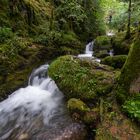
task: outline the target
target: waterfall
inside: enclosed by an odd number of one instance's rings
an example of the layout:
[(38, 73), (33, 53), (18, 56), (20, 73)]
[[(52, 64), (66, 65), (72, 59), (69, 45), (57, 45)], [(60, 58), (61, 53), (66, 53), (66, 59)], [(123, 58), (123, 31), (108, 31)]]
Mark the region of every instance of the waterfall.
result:
[(91, 58), (93, 54), (94, 41), (89, 42), (86, 46), (85, 51), (85, 53), (83, 54), (79, 54), (78, 57), (84, 57)]
[(93, 53), (94, 43), (94, 41), (92, 41), (88, 43), (85, 48), (85, 53), (83, 54), (79, 54), (78, 57), (81, 58), (86, 58), (95, 60), (95, 61), (100, 63), (100, 59), (94, 57), (93, 55), (94, 51)]
[(85, 54), (91, 54), (92, 56), (93, 52), (94, 41), (93, 41), (91, 42), (90, 42), (86, 45)]
[(63, 102), (63, 95), (58, 88), (53, 80), (47, 76), (48, 64), (46, 64), (41, 66), (37, 69), (33, 71), (29, 79), (29, 83), (27, 87), (18, 89), (18, 90), (13, 93), (5, 100), (0, 103), (0, 140), (14, 140), (18, 139), (19, 140), (21, 136), (25, 135), (26, 133), (31, 136), (34, 136), (33, 140), (37, 137), (34, 137), (41, 131), (46, 130), (44, 131), (50, 134), (48, 135), (47, 136), (47, 140), (52, 139), (53, 135), (54, 132), (56, 136), (57, 130), (61, 130), (69, 124), (71, 123), (71, 121), (66, 112), (65, 109)]

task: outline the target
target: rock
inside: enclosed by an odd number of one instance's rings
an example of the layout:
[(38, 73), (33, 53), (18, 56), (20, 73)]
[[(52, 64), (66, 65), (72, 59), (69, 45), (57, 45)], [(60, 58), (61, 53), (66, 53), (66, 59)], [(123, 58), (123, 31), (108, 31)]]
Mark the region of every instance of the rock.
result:
[(36, 140), (87, 140), (87, 132), (84, 125), (76, 123), (72, 123), (63, 130), (59, 130), (58, 134), (56, 131), (54, 135), (54, 132), (52, 132), (52, 135), (48, 135), (48, 134), (47, 130), (46, 132), (42, 132), (36, 136), (37, 137), (33, 139)]
[(78, 98), (82, 100), (88, 100), (95, 99), (97, 96), (104, 95), (110, 92), (113, 86), (115, 73), (109, 66), (102, 65), (94, 61), (91, 61), (81, 60), (75, 57), (71, 56), (62, 56), (55, 60), (50, 66), (48, 71), (48, 75), (55, 81), (59, 88), (64, 94), (67, 99), (74, 98)]
[(118, 55), (114, 56), (110, 56), (106, 57), (105, 58), (101, 60), (101, 64), (103, 64), (111, 66), (115, 68), (122, 68), (122, 67), (124, 64), (127, 58), (127, 55)]

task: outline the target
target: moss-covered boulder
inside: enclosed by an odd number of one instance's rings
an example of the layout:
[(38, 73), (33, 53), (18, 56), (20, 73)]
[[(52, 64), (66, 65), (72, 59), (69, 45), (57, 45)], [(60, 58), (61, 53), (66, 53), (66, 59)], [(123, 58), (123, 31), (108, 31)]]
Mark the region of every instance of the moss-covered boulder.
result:
[(67, 108), (72, 112), (76, 111), (81, 112), (85, 112), (90, 110), (88, 106), (82, 101), (80, 99), (72, 98), (69, 100), (68, 100), (67, 104)]
[(108, 36), (98, 36), (95, 41), (95, 42), (94, 46), (95, 44), (94, 49), (95, 51), (102, 50), (109, 50), (111, 47), (111, 38)]
[(74, 98), (70, 98), (72, 99), (68, 100), (67, 105), (67, 107), (71, 115), (73, 120), (76, 121), (81, 121), (86, 124), (89, 125), (96, 126), (96, 123), (97, 125), (100, 119), (99, 112), (100, 112), (99, 108), (95, 107), (92, 109), (89, 108), (82, 100)]
[(115, 73), (110, 67), (99, 64), (99, 63), (87, 60), (80, 60), (79, 58), (71, 56), (64, 56), (57, 58), (50, 66), (48, 72), (49, 76), (55, 81), (60, 89), (65, 95), (65, 96), (67, 99), (74, 98), (79, 98), (83, 100), (88, 100), (95, 99), (97, 96), (104, 95), (110, 92), (113, 86), (114, 81), (114, 77)]
[(109, 56), (109, 54), (107, 50), (102, 50), (98, 52), (95, 52), (94, 56), (98, 58), (104, 58), (108, 56)]
[(107, 65), (111, 66), (115, 68), (122, 68), (122, 67), (124, 64), (127, 58), (127, 55), (118, 55), (114, 56), (108, 56), (101, 60), (101, 63)]

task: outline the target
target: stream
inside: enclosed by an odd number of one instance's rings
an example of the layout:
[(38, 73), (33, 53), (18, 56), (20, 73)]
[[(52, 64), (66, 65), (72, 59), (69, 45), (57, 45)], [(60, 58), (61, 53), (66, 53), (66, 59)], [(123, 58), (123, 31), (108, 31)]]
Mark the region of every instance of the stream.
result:
[[(13, 93), (5, 100), (0, 103), (0, 140), (85, 140), (86, 134), (85, 126), (82, 124), (73, 122), (68, 113), (66, 107), (63, 94), (58, 88), (54, 81), (47, 75), (47, 73), (49, 66), (48, 64), (44, 64), (39, 67), (32, 72), (29, 78), (28, 85), (27, 87), (19, 89)], [(87, 43), (85, 49), (85, 53), (77, 55), (80, 58), (86, 58), (93, 59), (98, 62), (101, 60), (93, 57), (93, 53), (94, 41)]]
[(74, 123), (69, 116), (65, 107), (66, 106), (64, 102), (63, 95), (53, 80), (47, 76), (47, 72), (49, 65), (45, 64), (34, 70), (29, 78), (28, 86), (24, 88), (19, 89), (13, 93), (5, 100), (0, 103), (0, 140), (72, 140), (70, 139), (77, 140), (81, 140), (83, 134), (85, 137), (85, 130), (83, 125), (78, 123)]

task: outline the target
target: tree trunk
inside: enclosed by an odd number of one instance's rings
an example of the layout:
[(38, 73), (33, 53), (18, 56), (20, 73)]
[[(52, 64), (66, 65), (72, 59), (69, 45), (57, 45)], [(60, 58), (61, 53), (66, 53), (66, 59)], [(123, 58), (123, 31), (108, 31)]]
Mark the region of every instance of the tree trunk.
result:
[(140, 93), (140, 34), (139, 32), (134, 42), (131, 47), (128, 57), (122, 69), (119, 81), (118, 88), (117, 87), (118, 93), (117, 91), (119, 99), (123, 100), (122, 101), (122, 103), (125, 99), (126, 101), (126, 97), (133, 96), (138, 93)]
[(128, 23), (127, 28), (126, 37), (124, 38), (129, 39), (130, 37), (130, 32), (131, 18), (131, 10), (132, 4), (132, 0), (129, 0), (128, 14)]

